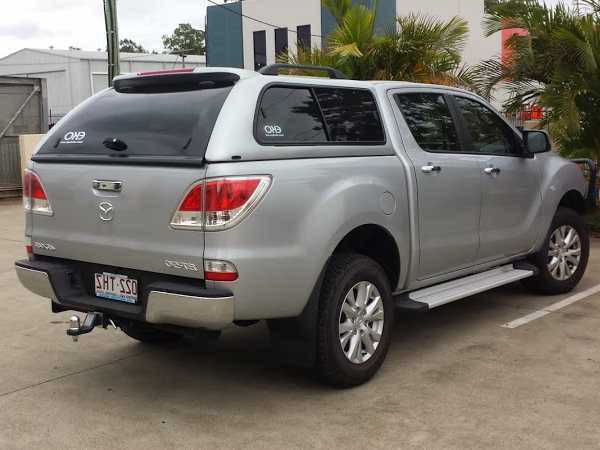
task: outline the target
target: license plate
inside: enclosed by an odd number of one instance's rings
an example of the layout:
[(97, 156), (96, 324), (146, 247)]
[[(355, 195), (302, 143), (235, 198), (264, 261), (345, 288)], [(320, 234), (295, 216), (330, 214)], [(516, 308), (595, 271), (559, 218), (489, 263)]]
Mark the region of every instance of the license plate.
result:
[(118, 301), (129, 303), (137, 303), (137, 297), (138, 287), (137, 280), (126, 277), (128, 276), (105, 272), (103, 273), (95, 273), (95, 292), (96, 296)]

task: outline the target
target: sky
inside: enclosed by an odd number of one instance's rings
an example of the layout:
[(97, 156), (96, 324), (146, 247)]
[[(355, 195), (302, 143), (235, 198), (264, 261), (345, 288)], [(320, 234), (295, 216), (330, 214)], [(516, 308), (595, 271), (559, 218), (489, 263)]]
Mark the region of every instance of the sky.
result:
[[(70, 46), (79, 47), (85, 50), (105, 49), (106, 45), (102, 0), (2, 0), (2, 13), (0, 17), (0, 57), (5, 56), (22, 48), (47, 48), (51, 46), (57, 49), (66, 49)], [(162, 51), (161, 36), (172, 32), (179, 23), (191, 23), (195, 28), (204, 29), (205, 22), (206, 0), (117, 0), (119, 31), (119, 38), (129, 38), (141, 44), (148, 50)], [(545, 0), (549, 4), (556, 4), (560, 0)]]
[[(105, 49), (106, 45), (103, 8), (103, 0), (1, 0), (2, 10), (0, 17), (0, 58), (23, 48), (47, 48), (52, 45), (55, 49), (66, 49), (70, 46), (79, 47), (85, 50)], [(191, 23), (195, 28), (204, 29), (205, 23), (206, 0), (117, 0), (119, 32), (120, 39), (129, 38), (141, 44), (148, 50), (162, 51), (161, 35), (172, 33), (179, 23)]]

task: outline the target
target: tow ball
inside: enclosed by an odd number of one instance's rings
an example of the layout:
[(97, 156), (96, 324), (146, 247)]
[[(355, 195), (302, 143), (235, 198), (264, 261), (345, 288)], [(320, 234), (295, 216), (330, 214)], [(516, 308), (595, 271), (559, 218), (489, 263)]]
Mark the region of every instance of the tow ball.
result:
[(86, 315), (82, 325), (79, 317), (75, 315), (70, 318), (70, 326), (66, 331), (67, 335), (71, 336), (74, 342), (77, 342), (80, 335), (89, 333), (97, 326), (101, 326), (105, 329), (110, 325), (116, 329), (117, 327), (112, 319), (99, 312), (88, 312)]

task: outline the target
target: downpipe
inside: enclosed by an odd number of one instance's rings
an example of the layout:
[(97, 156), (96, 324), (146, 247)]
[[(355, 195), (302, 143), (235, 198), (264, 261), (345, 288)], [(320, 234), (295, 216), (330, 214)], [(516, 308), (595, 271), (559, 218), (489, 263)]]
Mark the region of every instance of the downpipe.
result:
[(102, 326), (103, 329), (107, 329), (111, 325), (115, 330), (117, 327), (113, 320), (104, 314), (99, 312), (88, 312), (86, 315), (82, 325), (79, 316), (75, 315), (71, 316), (70, 321), (70, 325), (66, 332), (67, 335), (72, 337), (73, 341), (78, 342), (79, 335), (87, 334), (94, 330), (95, 326)]

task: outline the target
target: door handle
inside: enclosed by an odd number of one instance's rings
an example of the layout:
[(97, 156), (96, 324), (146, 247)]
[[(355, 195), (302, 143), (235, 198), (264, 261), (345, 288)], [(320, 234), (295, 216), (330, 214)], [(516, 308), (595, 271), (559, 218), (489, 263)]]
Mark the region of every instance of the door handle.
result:
[(499, 168), (495, 167), (488, 167), (484, 169), (484, 172), (489, 175), (496, 175), (500, 173), (501, 171)]
[(437, 172), (441, 172), (442, 168), (438, 165), (434, 165), (430, 163), (429, 163), (421, 168), (422, 172), (427, 173)]

